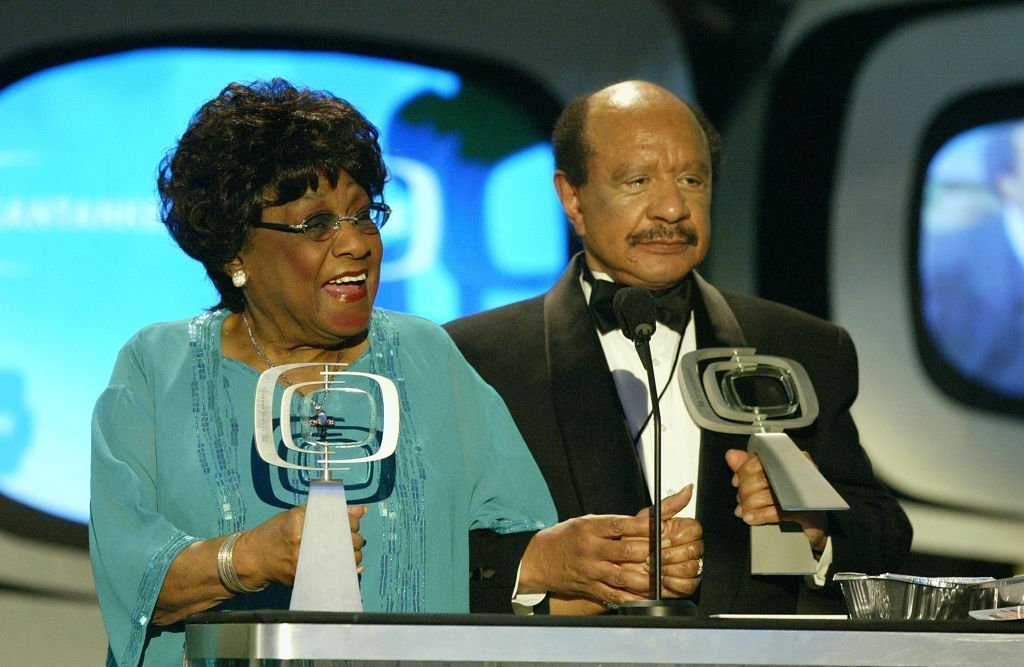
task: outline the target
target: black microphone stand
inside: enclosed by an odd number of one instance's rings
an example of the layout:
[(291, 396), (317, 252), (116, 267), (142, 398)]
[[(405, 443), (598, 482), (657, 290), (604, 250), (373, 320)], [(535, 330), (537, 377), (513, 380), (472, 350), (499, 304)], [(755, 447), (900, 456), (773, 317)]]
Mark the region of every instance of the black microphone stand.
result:
[(651, 581), (650, 586), (653, 592), (653, 598), (648, 600), (630, 601), (620, 604), (615, 610), (618, 615), (643, 616), (681, 616), (695, 617), (699, 614), (696, 605), (689, 599), (662, 599), (662, 555), (661, 551), (662, 533), (661, 479), (662, 475), (662, 461), (661, 442), (662, 422), (660, 406), (649, 341), (654, 331), (653, 317), (651, 323), (638, 322), (633, 326), (624, 329), (624, 333), (633, 340), (636, 349), (647, 375), (647, 381), (652, 407), (652, 426), (654, 430), (654, 450), (653, 511), (651, 515), (650, 550), (652, 561)]

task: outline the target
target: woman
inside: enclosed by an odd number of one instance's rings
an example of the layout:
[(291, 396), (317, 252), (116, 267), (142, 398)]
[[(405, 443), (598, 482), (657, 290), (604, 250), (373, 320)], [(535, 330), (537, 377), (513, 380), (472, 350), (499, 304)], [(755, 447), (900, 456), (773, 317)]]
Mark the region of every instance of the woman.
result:
[[(372, 308), (380, 278), (382, 248), (379, 229), (390, 213), (381, 200), (386, 174), (375, 128), (348, 103), (327, 93), (299, 90), (280, 80), (246, 86), (233, 83), (200, 109), (158, 175), (163, 221), (184, 251), (202, 263), (222, 298), (215, 310), (186, 321), (157, 324), (140, 331), (124, 347), (94, 413), (90, 537), (94, 576), (110, 644), (107, 664), (181, 664), (184, 618), (208, 608), (286, 608), (295, 571), (308, 479), (269, 466), (254, 452), (252, 407), (257, 377), (269, 367), (302, 362), (343, 362), (352, 370), (388, 376), (397, 384), (402, 412), (398, 450), (377, 480), (376, 496), (349, 510), (366, 611), (468, 612), (468, 534), (471, 529), (510, 533), (537, 530), (556, 521), (547, 488), (499, 397), (473, 372), (440, 328), (422, 319)], [(281, 383), (317, 382), (318, 370), (286, 372)]]

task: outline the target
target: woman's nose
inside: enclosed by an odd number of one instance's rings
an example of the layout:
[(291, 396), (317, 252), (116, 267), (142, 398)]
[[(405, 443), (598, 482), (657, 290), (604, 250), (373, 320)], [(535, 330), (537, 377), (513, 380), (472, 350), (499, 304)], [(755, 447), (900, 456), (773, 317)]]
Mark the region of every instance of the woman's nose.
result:
[(379, 238), (379, 234), (367, 234), (362, 232), (350, 221), (341, 221), (340, 227), (335, 231), (334, 235), (330, 240), (332, 253), (336, 256), (350, 255), (356, 258), (362, 258), (367, 256), (372, 252), (373, 240)]

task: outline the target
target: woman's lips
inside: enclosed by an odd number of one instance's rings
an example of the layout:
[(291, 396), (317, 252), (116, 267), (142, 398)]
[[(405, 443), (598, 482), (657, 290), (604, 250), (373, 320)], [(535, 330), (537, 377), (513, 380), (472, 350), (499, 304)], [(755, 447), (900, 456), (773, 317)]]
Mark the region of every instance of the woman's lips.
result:
[(367, 273), (364, 271), (339, 275), (324, 284), (321, 288), (334, 299), (344, 302), (354, 302), (364, 299), (367, 295), (366, 281)]

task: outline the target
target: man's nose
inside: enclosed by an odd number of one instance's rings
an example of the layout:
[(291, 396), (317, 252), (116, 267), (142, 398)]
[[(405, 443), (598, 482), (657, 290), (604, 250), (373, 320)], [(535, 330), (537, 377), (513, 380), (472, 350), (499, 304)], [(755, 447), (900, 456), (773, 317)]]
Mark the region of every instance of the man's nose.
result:
[(651, 193), (651, 199), (648, 206), (648, 213), (651, 218), (671, 223), (682, 221), (689, 216), (689, 208), (687, 198), (682, 186), (673, 182), (665, 182), (656, 186)]

